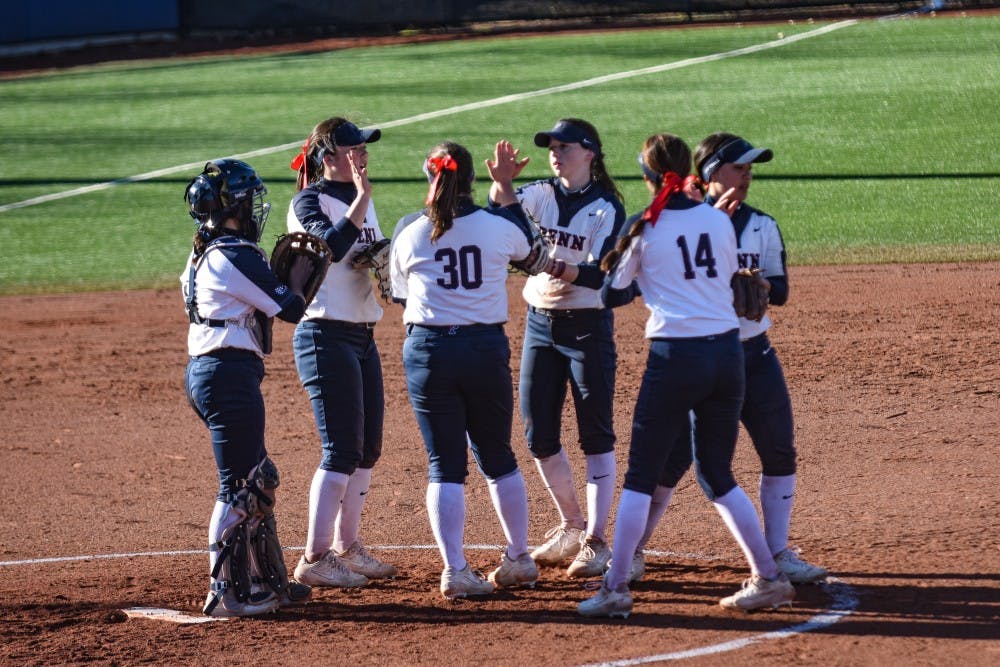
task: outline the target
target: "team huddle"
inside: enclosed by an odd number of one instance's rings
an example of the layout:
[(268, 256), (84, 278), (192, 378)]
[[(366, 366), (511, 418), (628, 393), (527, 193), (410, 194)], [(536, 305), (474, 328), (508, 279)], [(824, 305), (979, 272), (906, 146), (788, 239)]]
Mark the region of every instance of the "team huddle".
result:
[[(784, 244), (775, 219), (745, 203), (753, 163), (771, 161), (773, 153), (726, 132), (709, 135), (692, 152), (681, 138), (666, 133), (649, 136), (637, 158), (653, 202), (643, 211), (627, 218), (595, 128), (583, 119), (567, 118), (533, 137), (535, 146), (547, 150), (553, 177), (514, 186), (528, 159), (508, 140), (499, 141), (485, 165), (491, 182), (486, 202), (473, 202), (474, 159), (462, 145), (446, 141), (430, 149), (423, 166), (429, 188), (424, 209), (400, 219), (390, 240), (380, 230), (368, 174), (368, 148), (382, 133), (335, 116), (317, 124), (292, 163), (298, 187), (287, 213), (287, 231), (309, 234), (329, 252), (320, 284), (311, 288), (316, 264), (303, 255), (287, 263), (279, 278), (259, 244), (269, 212), (265, 186), (252, 167), (236, 159), (215, 160), (189, 184), (184, 197), (198, 228), (181, 281), (189, 322), (186, 391), (191, 405), (210, 431), (220, 486), (209, 524), (210, 588), (203, 612), (215, 616), (252, 616), (308, 600), (313, 587), (357, 587), (398, 574), (396, 567), (373, 556), (360, 536), (363, 507), (382, 448), (385, 403), (381, 362), (373, 330), (384, 315), (378, 295), (402, 304), (406, 337), (402, 352), (408, 394), (428, 455), (427, 513), (443, 563), (440, 591), (447, 598), (490, 595), (497, 587), (534, 587), (541, 567), (565, 567), (569, 578), (601, 578), (596, 594), (576, 608), (584, 616), (628, 616), (634, 607), (629, 585), (645, 576), (644, 549), (689, 467), (747, 558), (752, 576), (720, 605), (747, 611), (792, 603), (796, 584), (825, 580), (828, 571), (803, 560), (787, 542), (797, 470), (791, 404), (781, 365), (767, 337), (770, 319), (734, 308), (734, 279), (751, 274), (770, 305), (783, 305), (789, 296)], [(273, 317), (294, 323), (293, 346), (296, 369), (312, 406), (322, 452), (310, 489), (307, 547), (289, 577), (273, 517), (279, 474), (264, 444), (263, 360), (270, 352)], [(641, 297), (650, 314), (645, 329), (650, 348), (633, 415), (628, 461), (611, 540), (608, 525), (618, 479), (612, 418), (617, 363), (613, 309)], [(519, 408), (530, 454), (559, 516), (541, 545), (530, 551), (527, 488), (511, 444), (514, 415), (507, 280), (514, 270), (527, 275), (522, 293), (527, 310), (519, 377)], [(486, 483), (507, 544), (499, 564), (486, 576), (464, 558), (465, 488), (470, 450)], [(760, 457), (760, 516), (730, 469), (741, 422)], [(573, 401), (586, 475), (586, 493), (581, 503), (560, 429), (567, 389)]]

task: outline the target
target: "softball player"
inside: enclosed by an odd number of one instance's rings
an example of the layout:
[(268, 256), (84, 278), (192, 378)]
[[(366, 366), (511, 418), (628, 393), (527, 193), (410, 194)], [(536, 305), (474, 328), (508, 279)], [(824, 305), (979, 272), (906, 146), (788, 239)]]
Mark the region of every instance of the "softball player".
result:
[(251, 565), (249, 557), (236, 558), (232, 548), (249, 521), (259, 525), (263, 516), (273, 526), (274, 490), (278, 482), (277, 471), (267, 454), (264, 441), (265, 408), (260, 388), (264, 375), (263, 359), (270, 351), (270, 317), (297, 322), (305, 308), (301, 290), (311, 271), (306, 261), (294, 264), (288, 287), (277, 279), (258, 245), (270, 207), (263, 200), (267, 190), (251, 166), (241, 161), (225, 159), (207, 163), (203, 172), (190, 183), (185, 194), (191, 216), (199, 223), (190, 257), (180, 278), (190, 323), (187, 344), (190, 357), (185, 380), (188, 402), (209, 429), (219, 478), (219, 488), (209, 525), (211, 586), (203, 612), (213, 616), (247, 616), (273, 611), (280, 603), (308, 597), (308, 587), (289, 589), (284, 600), (272, 592), (250, 591)]
[[(829, 571), (802, 560), (795, 549), (787, 545), (796, 477), (796, 455), (791, 402), (781, 365), (767, 335), (772, 321), (766, 316), (759, 322), (741, 318), (739, 322), (745, 361), (746, 392), (740, 418), (760, 458), (762, 469), (759, 485), (760, 504), (767, 543), (781, 571), (794, 583), (808, 583), (825, 579)], [(729, 212), (738, 241), (737, 258), (740, 267), (760, 268), (770, 284), (769, 304), (783, 306), (789, 297), (785, 247), (776, 220), (745, 203), (752, 176), (752, 163), (771, 161), (774, 153), (768, 148), (755, 148), (741, 137), (727, 133), (716, 133), (705, 138), (695, 150), (695, 165), (707, 187), (705, 203), (721, 206)], [(654, 505), (636, 557), (641, 559), (641, 551), (667, 506), (679, 481), (690, 465), (691, 457), (674, 456), (654, 493)]]
[[(519, 398), (528, 446), (559, 513), (561, 523), (546, 533), (547, 541), (530, 554), (538, 565), (556, 566), (572, 559), (567, 572), (572, 578), (601, 575), (611, 554), (606, 542), (607, 522), (616, 484), (615, 441), (612, 417), (616, 359), (612, 311), (601, 302), (600, 291), (604, 276), (598, 262), (612, 247), (625, 218), (620, 195), (604, 166), (601, 142), (595, 127), (584, 120), (572, 118), (559, 120), (552, 130), (535, 134), (535, 145), (549, 149), (549, 162), (555, 176), (513, 189), (511, 180), (494, 182), (490, 191), (491, 204), (506, 205), (518, 202), (555, 247), (553, 271), (528, 278), (522, 293), (528, 305), (520, 372)], [(579, 502), (568, 457), (560, 438), (562, 411), (568, 383), (575, 404), (580, 446), (586, 459), (586, 520)], [(516, 177), (529, 159), (520, 160), (511, 178)]]
[[(444, 563), (439, 590), (448, 598), (490, 594), (496, 586), (534, 586), (539, 572), (527, 549), (528, 515), (525, 484), (510, 445), (513, 399), (509, 344), (503, 328), (508, 318), (506, 283), (509, 262), (525, 258), (531, 251), (529, 226), (519, 206), (488, 211), (472, 204), (474, 174), (470, 152), (458, 144), (446, 142), (434, 147), (424, 165), (431, 183), (425, 212), (401, 219), (391, 245), (392, 296), (405, 304), (403, 317), (407, 332), (402, 355), (410, 399), (429, 456), (429, 480), (426, 499), (431, 526)], [(500, 565), (487, 578), (470, 566), (464, 556), (465, 484), (469, 447), (487, 481), (491, 498), (508, 542)], [(490, 164), (491, 175), (512, 174), (517, 159), (509, 144), (500, 143)], [(551, 268), (552, 259), (544, 256), (545, 268)]]
[(648, 185), (656, 192), (653, 202), (603, 262), (609, 272), (605, 292), (610, 296), (636, 279), (650, 313), (645, 332), (651, 346), (634, 413), (628, 469), (617, 512), (613, 557), (598, 594), (578, 606), (579, 613), (588, 616), (629, 616), (633, 602), (628, 588), (631, 560), (646, 525), (653, 493), (670, 454), (690, 428), (690, 411), (694, 416), (694, 451), (700, 483), (749, 560), (752, 574), (739, 592), (720, 601), (721, 606), (747, 610), (789, 603), (794, 597), (794, 588), (775, 563), (760, 528), (753, 504), (734, 479), (731, 469), (744, 390), (743, 355), (730, 282), (738, 268), (736, 235), (726, 214), (683, 196), (683, 178), (690, 171), (691, 151), (681, 139), (666, 133), (647, 138), (641, 155), (644, 167), (655, 175)]
[(312, 585), (345, 588), (363, 586), (372, 578), (391, 578), (397, 574), (396, 568), (373, 557), (359, 538), (360, 522), (374, 467), (381, 454), (384, 411), (383, 377), (379, 352), (374, 339), (374, 327), (384, 314), (374, 295), (368, 268), (354, 268), (350, 260), (361, 250), (383, 238), (371, 198), (367, 145), (380, 140), (380, 129), (362, 129), (342, 117), (331, 117), (316, 126), (291, 166), (299, 172), (299, 190), (290, 204), (287, 219), (288, 231), (306, 231), (326, 239), (335, 260), (292, 337), (298, 375), (309, 396), (322, 445), (322, 458), (312, 480), (309, 502), (309, 523), (306, 548), (293, 574), (298, 581)]

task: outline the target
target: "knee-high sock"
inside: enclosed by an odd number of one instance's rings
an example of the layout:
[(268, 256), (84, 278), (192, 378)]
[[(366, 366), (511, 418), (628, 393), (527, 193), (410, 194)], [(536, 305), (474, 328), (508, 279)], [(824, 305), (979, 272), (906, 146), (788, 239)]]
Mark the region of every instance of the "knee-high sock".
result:
[(445, 566), (460, 570), (467, 566), (463, 548), (465, 515), (465, 492), (463, 484), (433, 482), (428, 484), (426, 496), (427, 509), (433, 533)]
[(613, 590), (622, 590), (627, 587), (628, 577), (632, 559), (644, 529), (649, 511), (651, 496), (625, 488), (621, 495), (616, 517), (611, 566), (607, 574), (607, 586)]
[(333, 546), (338, 553), (342, 553), (358, 539), (362, 512), (366, 500), (372, 477), (372, 469), (357, 468), (354, 473), (350, 475), (340, 508), (336, 518)]
[(527, 540), (528, 536), (528, 511), (526, 487), (520, 469), (497, 480), (487, 479), (491, 499), (500, 522), (508, 544), (507, 553), (510, 558), (515, 559), (528, 552)]
[(535, 459), (536, 466), (559, 512), (561, 524), (568, 527), (583, 529), (586, 524), (577, 496), (573, 480), (572, 472), (565, 449), (561, 449), (559, 453), (543, 459)]
[(587, 500), (587, 534), (606, 541), (607, 524), (616, 486), (616, 465), (614, 452), (586, 456), (587, 482), (586, 488)]
[(716, 498), (713, 504), (738, 543), (749, 563), (753, 574), (757, 574), (767, 579), (772, 579), (778, 575), (778, 569), (764, 537), (756, 510), (750, 500), (741, 487), (737, 486), (723, 496)]
[(306, 561), (313, 562), (322, 556), (332, 547), (335, 520), (339, 512), (350, 477), (342, 473), (327, 471), (320, 468), (314, 474), (311, 485), (309, 500), (309, 523), (305, 553)]
[(676, 487), (657, 486), (652, 495), (645, 529), (640, 539), (637, 550), (643, 549), (650, 539), (667, 508)]
[(771, 553), (776, 555), (787, 548), (788, 539), (794, 493), (796, 484), (796, 474), (784, 476), (770, 476), (762, 475), (760, 481), (760, 503), (763, 516), (764, 534)]
[(216, 500), (210, 520), (208, 532), (209, 543), (213, 547), (209, 550), (210, 572), (213, 571), (218, 561), (219, 553), (214, 546), (223, 539), (226, 533), (243, 521), (245, 516), (233, 510), (228, 503)]

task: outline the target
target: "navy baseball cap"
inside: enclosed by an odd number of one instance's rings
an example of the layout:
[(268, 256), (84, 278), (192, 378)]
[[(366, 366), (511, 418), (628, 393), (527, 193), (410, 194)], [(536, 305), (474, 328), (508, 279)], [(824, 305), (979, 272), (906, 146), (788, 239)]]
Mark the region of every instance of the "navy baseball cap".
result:
[(552, 139), (566, 143), (577, 143), (599, 155), (601, 152), (596, 137), (592, 136), (586, 128), (569, 120), (560, 120), (552, 129), (546, 132), (537, 132), (534, 138), (535, 146), (547, 148)]
[(707, 183), (718, 168), (725, 164), (735, 164), (742, 165), (760, 162), (767, 162), (773, 159), (773, 153), (771, 149), (765, 148), (755, 148), (744, 139), (737, 137), (722, 145), (701, 167), (700, 174), (703, 181)]
[(356, 125), (348, 121), (338, 126), (333, 134), (334, 143), (338, 146), (354, 146), (366, 143), (373, 143), (378, 141), (381, 137), (381, 133), (380, 129), (376, 128), (359, 129)]

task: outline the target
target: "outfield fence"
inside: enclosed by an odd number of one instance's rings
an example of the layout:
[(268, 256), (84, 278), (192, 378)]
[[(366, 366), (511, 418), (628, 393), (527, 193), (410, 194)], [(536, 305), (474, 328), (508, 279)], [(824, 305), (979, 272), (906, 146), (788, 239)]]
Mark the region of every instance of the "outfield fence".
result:
[(38, 0), (5, 3), (5, 20), (0, 26), (0, 58), (111, 44), (130, 44), (160, 40), (165, 41), (207, 36), (225, 40), (390, 34), (409, 31), (458, 31), (495, 32), (514, 29), (553, 29), (578, 26), (595, 27), (610, 23), (665, 24), (704, 21), (743, 21), (800, 17), (835, 18), (950, 9), (980, 9), (1000, 6), (1000, 0), (908, 0), (860, 2), (837, 0), (557, 0), (542, 3), (525, 0), (412, 0), (402, 3), (392, 0), (246, 0), (149, 0), (139, 3), (129, 0)]

